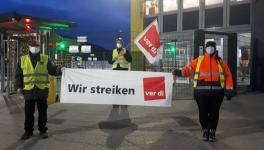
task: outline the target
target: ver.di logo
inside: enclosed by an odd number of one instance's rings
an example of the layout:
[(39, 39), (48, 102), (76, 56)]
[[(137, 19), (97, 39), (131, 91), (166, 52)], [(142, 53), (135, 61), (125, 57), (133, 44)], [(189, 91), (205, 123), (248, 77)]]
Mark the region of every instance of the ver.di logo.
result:
[(158, 100), (162, 100), (166, 99), (165, 86), (165, 77), (150, 77), (146, 78), (143, 78), (144, 94), (144, 100), (147, 101)]

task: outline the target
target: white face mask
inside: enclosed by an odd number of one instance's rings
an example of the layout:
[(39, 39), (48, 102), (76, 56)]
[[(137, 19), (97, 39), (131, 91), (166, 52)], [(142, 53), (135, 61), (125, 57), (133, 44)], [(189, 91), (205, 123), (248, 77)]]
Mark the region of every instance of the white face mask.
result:
[(30, 45), (29, 49), (32, 54), (36, 54), (40, 52), (40, 47), (31, 47)]
[(210, 55), (212, 55), (214, 52), (215, 51), (214, 47), (209, 46), (209, 47), (206, 48), (206, 52)]
[(122, 44), (121, 43), (117, 43), (116, 46), (118, 48), (122, 48)]

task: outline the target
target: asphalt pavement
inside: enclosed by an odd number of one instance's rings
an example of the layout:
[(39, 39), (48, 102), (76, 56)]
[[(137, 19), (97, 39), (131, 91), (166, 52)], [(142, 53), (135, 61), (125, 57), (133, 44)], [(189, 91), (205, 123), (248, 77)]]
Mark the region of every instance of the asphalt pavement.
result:
[[(48, 125), (49, 139), (42, 139), (38, 136), (37, 125), (37, 118), (33, 137), (26, 141), (21, 141), (20, 138), (23, 133), (24, 113), (24, 100), (22, 96), (16, 95), (8, 96), (4, 94), (0, 95), (0, 149), (3, 150), (97, 150), (263, 150), (264, 144), (264, 93), (252, 93), (244, 93), (237, 96), (230, 102), (225, 100), (221, 108), (220, 116), (220, 120), (217, 132), (217, 143), (205, 142), (201, 140), (201, 132), (198, 117), (198, 112), (196, 104), (194, 100), (174, 100), (170, 108), (132, 106), (114, 109), (109, 105), (66, 104), (57, 103), (49, 106), (48, 111)], [(35, 116), (37, 117), (36, 111)]]

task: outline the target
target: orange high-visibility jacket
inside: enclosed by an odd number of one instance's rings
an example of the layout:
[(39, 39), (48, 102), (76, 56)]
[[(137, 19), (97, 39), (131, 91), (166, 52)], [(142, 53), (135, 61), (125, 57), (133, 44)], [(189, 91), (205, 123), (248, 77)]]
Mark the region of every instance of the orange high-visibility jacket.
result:
[[(224, 77), (225, 82), (224, 83), (225, 89), (233, 89), (233, 82), (232, 75), (229, 68), (225, 62), (221, 59), (220, 60), (215, 57), (217, 57), (216, 54), (214, 56), (210, 57), (211, 56), (207, 53), (205, 53), (204, 56), (203, 60), (201, 62), (199, 71), (198, 76), (198, 82), (197, 87), (193, 87), (198, 89), (200, 89), (198, 88), (205, 89), (205, 87), (208, 87), (212, 89), (212, 83), (219, 83), (219, 84), (215, 84), (215, 86), (213, 88), (218, 86), (219, 87), (222, 89), (220, 85), (220, 77), (219, 67), (218, 62), (219, 62), (221, 66), (223, 71)], [(188, 77), (195, 73), (198, 61), (198, 58), (197, 58), (192, 61), (186, 66), (182, 68), (182, 72), (183, 76)], [(199, 85), (199, 83), (203, 83), (203, 85)], [(200, 87), (203, 86), (202, 88)]]

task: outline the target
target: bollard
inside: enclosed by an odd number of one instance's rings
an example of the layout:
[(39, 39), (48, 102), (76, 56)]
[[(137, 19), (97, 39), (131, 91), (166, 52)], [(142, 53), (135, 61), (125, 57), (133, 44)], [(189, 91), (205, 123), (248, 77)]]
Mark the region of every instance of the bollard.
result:
[(47, 100), (49, 105), (52, 104), (54, 104), (56, 101), (56, 90), (55, 81), (55, 77), (53, 76), (49, 76), (50, 87), (49, 90), (48, 99)]

